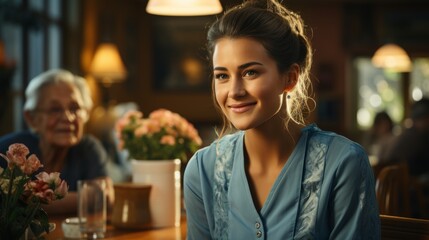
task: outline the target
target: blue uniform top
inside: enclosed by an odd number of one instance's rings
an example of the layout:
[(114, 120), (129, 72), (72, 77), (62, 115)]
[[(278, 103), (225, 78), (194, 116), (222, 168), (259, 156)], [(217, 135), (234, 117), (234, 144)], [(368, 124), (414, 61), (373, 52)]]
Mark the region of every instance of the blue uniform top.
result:
[(314, 125), (309, 125), (302, 130), (301, 136), (295, 148), (272, 187), (268, 197), (259, 212), (254, 206), (244, 167), (243, 139), (244, 135), (242, 131), (227, 136), (198, 151), (189, 162), (186, 168), (184, 179), (184, 192), (188, 231), (188, 239), (320, 239), (380, 239), (380, 228), (379, 213), (375, 193), (374, 176), (365, 151), (360, 145), (334, 133), (322, 131)]

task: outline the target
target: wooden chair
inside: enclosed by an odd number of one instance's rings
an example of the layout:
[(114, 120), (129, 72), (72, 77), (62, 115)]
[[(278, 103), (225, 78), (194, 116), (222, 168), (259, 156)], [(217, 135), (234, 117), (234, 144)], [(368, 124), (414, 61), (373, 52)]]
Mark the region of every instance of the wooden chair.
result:
[(380, 215), (381, 227), (381, 239), (386, 240), (399, 240), (401, 239), (406, 240), (429, 240), (429, 220), (423, 219), (410, 218), (393, 216), (385, 215)]
[(399, 216), (404, 216), (408, 217), (411, 216), (410, 205), (409, 182), (408, 168), (406, 164), (396, 164), (383, 167), (380, 171), (377, 177), (376, 182), (376, 195), (379, 206), (380, 214), (392, 215)]

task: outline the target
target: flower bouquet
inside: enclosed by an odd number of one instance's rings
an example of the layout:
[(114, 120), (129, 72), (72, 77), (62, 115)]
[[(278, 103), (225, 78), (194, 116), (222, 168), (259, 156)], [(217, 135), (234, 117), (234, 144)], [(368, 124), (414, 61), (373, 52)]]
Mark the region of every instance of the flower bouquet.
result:
[(48, 219), (47, 213), (43, 210), (42, 205), (51, 203), (51, 202), (62, 198), (68, 193), (68, 187), (67, 183), (59, 178), (59, 173), (55, 172), (49, 174), (45, 172), (39, 172), (33, 180), (32, 176), (37, 170), (43, 166), (37, 157), (33, 154), (28, 157), (30, 151), (24, 144), (17, 143), (10, 145), (6, 155), (0, 153), (0, 156), (6, 160), (8, 164), (6, 169), (0, 168), (0, 237), (6, 236), (10, 239), (17, 239), (21, 238), (29, 227), (36, 238), (49, 232), (50, 225)]
[(135, 183), (151, 185), (151, 189), (153, 189), (149, 195), (149, 206), (150, 216), (149, 227), (159, 228), (162, 227), (172, 227), (180, 225), (180, 215), (181, 177), (185, 164), (189, 158), (201, 145), (202, 141), (198, 134), (197, 130), (185, 119), (178, 114), (164, 109), (159, 109), (150, 113), (147, 118), (143, 118), (142, 112), (133, 110), (128, 112), (121, 118), (117, 122), (115, 127), (119, 140), (119, 148), (127, 150), (131, 162), (132, 182)]
[(194, 153), (201, 145), (202, 141), (197, 131), (192, 124), (178, 114), (165, 109), (158, 109), (149, 114), (148, 118), (143, 118), (142, 112), (133, 110), (129, 111), (121, 118), (117, 122), (115, 127), (119, 140), (119, 148), (128, 150), (130, 157), (134, 159), (149, 160), (155, 160), (174, 159), (178, 158), (186, 162), (190, 155)]

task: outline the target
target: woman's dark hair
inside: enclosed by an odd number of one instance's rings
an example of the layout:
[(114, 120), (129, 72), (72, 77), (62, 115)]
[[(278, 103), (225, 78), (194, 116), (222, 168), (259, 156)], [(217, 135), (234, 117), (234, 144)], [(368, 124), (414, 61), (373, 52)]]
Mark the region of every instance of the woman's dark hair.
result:
[[(297, 64), (300, 69), (300, 73), (298, 81), (295, 87), (287, 94), (291, 96), (287, 100), (287, 110), (289, 117), (286, 121), (286, 126), (290, 119), (299, 124), (304, 124), (307, 116), (311, 110), (308, 103), (309, 98), (308, 93), (311, 86), (311, 81), (309, 76), (312, 60), (312, 49), (308, 39), (304, 31), (304, 23), (299, 15), (287, 9), (275, 0), (254, 0), (247, 1), (230, 9), (224, 13), (224, 15), (214, 22), (209, 29), (207, 36), (207, 48), (211, 58), (217, 41), (222, 38), (250, 38), (255, 40), (262, 44), (270, 57), (276, 61), (279, 72), (283, 73), (289, 70), (291, 64)], [(224, 125), (220, 135), (233, 128), (232, 124), (223, 116)], [(213, 86), (213, 99), (215, 99), (215, 90)], [(219, 108), (218, 104), (215, 100), (215, 105)]]

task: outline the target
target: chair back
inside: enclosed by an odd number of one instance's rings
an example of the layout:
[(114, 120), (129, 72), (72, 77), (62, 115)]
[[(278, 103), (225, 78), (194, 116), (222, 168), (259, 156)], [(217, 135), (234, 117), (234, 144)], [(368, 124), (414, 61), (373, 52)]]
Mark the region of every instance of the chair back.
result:
[(380, 215), (381, 227), (381, 239), (384, 240), (409, 240), (429, 240), (429, 220), (423, 219), (410, 218), (393, 216), (385, 215)]
[(386, 166), (381, 169), (377, 177), (376, 184), (376, 195), (379, 207), (380, 214), (392, 215), (397, 216), (410, 216), (410, 196), (408, 188), (409, 180), (408, 169), (406, 164), (395, 164)]

